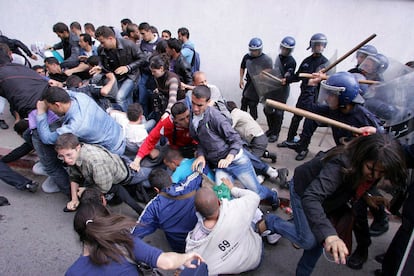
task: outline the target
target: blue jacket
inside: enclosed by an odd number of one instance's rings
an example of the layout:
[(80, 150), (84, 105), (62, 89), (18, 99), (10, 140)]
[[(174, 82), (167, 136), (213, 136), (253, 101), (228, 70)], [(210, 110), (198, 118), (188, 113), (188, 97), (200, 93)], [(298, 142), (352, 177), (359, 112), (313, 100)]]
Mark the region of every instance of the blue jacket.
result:
[[(185, 252), (185, 242), (188, 232), (192, 230), (196, 224), (197, 220), (194, 202), (194, 195), (184, 199), (175, 199), (159, 194), (147, 204), (144, 210), (139, 218), (138, 223), (132, 234), (141, 238), (142, 238), (152, 233), (159, 228), (163, 230), (168, 241), (173, 251), (178, 252)], [(185, 195), (197, 190), (201, 186), (202, 178), (197, 172), (195, 172), (186, 178), (185, 182), (172, 185), (169, 187), (162, 190), (170, 196), (173, 197)]]

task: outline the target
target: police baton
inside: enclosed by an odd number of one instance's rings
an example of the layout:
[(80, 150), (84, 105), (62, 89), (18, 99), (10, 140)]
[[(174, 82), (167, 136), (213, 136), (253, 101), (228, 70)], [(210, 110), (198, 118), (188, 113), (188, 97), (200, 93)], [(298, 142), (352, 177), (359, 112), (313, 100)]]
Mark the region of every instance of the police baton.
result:
[(298, 108), (289, 106), (289, 105), (279, 102), (273, 100), (267, 99), (266, 101), (266, 105), (268, 105), (277, 109), (278, 109), (290, 112), (303, 117), (316, 121), (335, 127), (344, 129), (360, 135), (364, 134), (365, 133), (358, 128), (354, 127), (353, 127), (347, 124), (331, 119), (314, 113)]
[[(367, 80), (361, 79), (363, 80), (358, 80), (358, 83), (363, 84), (374, 85), (372, 84), (377, 84), (381, 83), (379, 81)], [(308, 73), (301, 73), (300, 72), (299, 77), (304, 78), (315, 78), (316, 76), (312, 74)], [(322, 80), (325, 80), (329, 78), (329, 76), (320, 76), (320, 75), (317, 77), (321, 77)]]
[(339, 63), (356, 51), (371, 40), (376, 37), (376, 34), (373, 34), (367, 38), (356, 46), (341, 57), (327, 67), (321, 70), (323, 73), (327, 72), (333, 68)]

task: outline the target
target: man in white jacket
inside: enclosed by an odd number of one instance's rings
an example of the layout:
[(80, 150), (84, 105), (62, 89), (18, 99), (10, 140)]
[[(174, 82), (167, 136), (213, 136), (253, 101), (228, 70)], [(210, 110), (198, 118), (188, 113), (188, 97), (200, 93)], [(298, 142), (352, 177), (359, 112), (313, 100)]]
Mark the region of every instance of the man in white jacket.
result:
[(200, 188), (195, 195), (195, 205), (199, 219), (193, 231), (188, 234), (186, 241), (186, 252), (196, 252), (203, 256), (208, 266), (209, 275), (224, 274), (236, 274), (257, 268), (260, 262), (262, 253), (262, 239), (258, 233), (256, 233), (252, 227), (252, 222), (260, 201), (258, 194), (249, 190), (234, 187), (230, 180), (226, 179), (222, 179), (223, 183), (228, 186), (234, 199), (230, 201), (223, 199), (221, 202), (211, 188)]

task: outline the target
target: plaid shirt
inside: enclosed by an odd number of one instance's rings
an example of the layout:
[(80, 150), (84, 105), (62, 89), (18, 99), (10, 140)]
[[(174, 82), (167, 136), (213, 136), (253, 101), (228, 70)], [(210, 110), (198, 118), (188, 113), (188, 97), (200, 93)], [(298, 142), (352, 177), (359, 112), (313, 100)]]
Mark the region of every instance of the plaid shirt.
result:
[(77, 183), (81, 186), (96, 185), (104, 193), (108, 192), (111, 188), (113, 184), (120, 184), (128, 175), (128, 169), (119, 155), (113, 154), (106, 149), (98, 145), (82, 144), (81, 147), (79, 157), (75, 165), (69, 167), (69, 173), (71, 181)]

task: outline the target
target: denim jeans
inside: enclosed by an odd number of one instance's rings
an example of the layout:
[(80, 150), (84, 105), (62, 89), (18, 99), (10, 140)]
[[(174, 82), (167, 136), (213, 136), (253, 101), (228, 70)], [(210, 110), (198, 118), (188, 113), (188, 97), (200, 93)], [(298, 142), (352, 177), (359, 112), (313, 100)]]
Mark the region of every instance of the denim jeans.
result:
[(231, 164), (226, 168), (221, 169), (217, 167), (215, 176), (216, 178), (216, 183), (219, 184), (221, 183), (221, 178), (226, 177), (234, 178), (238, 180), (248, 189), (255, 192), (259, 195), (261, 199), (270, 199), (271, 203), (276, 203), (277, 199), (277, 193), (271, 190), (267, 187), (261, 185), (258, 181), (251, 162), (245, 151), (242, 148), (241, 151), (235, 158)]
[(142, 73), (139, 80), (138, 85), (139, 94), (138, 95), (138, 101), (141, 105), (143, 109), (143, 113), (146, 118), (149, 114), (149, 111), (148, 105), (149, 103), (149, 94), (146, 84), (150, 76), (150, 75), (143, 73)]
[(133, 95), (132, 93), (135, 86), (135, 82), (128, 78), (121, 82), (118, 82), (118, 88), (119, 86), (118, 92), (116, 96), (116, 101), (121, 107), (124, 112), (126, 112), (128, 107), (133, 101)]
[(265, 162), (264, 162), (259, 158), (253, 154), (253, 153), (248, 150), (244, 150), (244, 154), (249, 158), (252, 165), (257, 175), (267, 175), (267, 171), (270, 166)]
[(304, 249), (303, 254), (297, 266), (296, 275), (310, 275), (314, 267), (322, 252), (322, 247), (317, 242), (314, 235), (311, 230), (301, 203), (301, 199), (294, 189), (294, 183), (292, 179), (289, 186), (290, 192), (290, 202), (292, 207), (294, 223), (288, 222), (277, 216), (272, 214), (265, 216), (266, 225), (268, 229), (279, 234)]
[(37, 132), (37, 130), (33, 130), (32, 139), (33, 147), (34, 147), (39, 158), (44, 167), (46, 172), (54, 183), (59, 187), (60, 191), (66, 195), (70, 196), (70, 181), (69, 176), (66, 170), (64, 169), (62, 161), (57, 158), (57, 153), (52, 145), (43, 144)]

